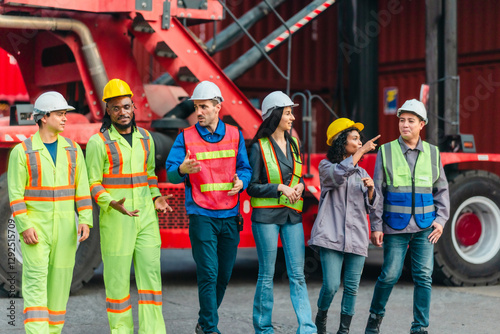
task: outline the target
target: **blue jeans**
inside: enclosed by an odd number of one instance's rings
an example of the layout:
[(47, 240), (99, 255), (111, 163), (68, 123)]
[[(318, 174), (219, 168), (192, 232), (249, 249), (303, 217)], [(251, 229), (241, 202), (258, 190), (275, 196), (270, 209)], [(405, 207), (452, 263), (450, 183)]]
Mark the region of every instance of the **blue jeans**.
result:
[(414, 320), (412, 323), (411, 331), (415, 331), (429, 326), (429, 316), (431, 297), (431, 290), (433, 266), (433, 245), (427, 238), (432, 231), (432, 227), (423, 231), (416, 233), (411, 233), (384, 235), (384, 261), (381, 274), (376, 283), (370, 309), (370, 313), (381, 315), (385, 315), (385, 308), (393, 287), (397, 282), (400, 277), (402, 270), (406, 253), (409, 248), (411, 252), (411, 268), (414, 284), (413, 307), (413, 312)]
[(207, 216), (195, 215), (190, 215), (189, 235), (192, 248), (192, 254), (196, 264), (199, 303), (200, 305), (199, 317), (198, 321), (204, 332), (209, 333), (215, 332), (220, 333), (217, 328), (219, 319), (217, 311), (223, 299), (227, 285), (231, 276), (236, 256), (240, 238), (235, 217), (225, 218), (212, 218)]
[(344, 288), (341, 306), (341, 313), (352, 316), (355, 312), (355, 306), (358, 289), (365, 260), (365, 256), (349, 253), (345, 253), (321, 247), (319, 251), (323, 274), (323, 283), (317, 304), (318, 309), (325, 311), (328, 310), (336, 293), (339, 288), (341, 280), (341, 270), (344, 261)]
[(304, 236), (302, 223), (294, 224), (287, 223), (283, 225), (259, 223), (253, 222), (252, 229), (257, 249), (259, 264), (259, 270), (253, 308), (253, 323), (256, 334), (267, 334), (274, 333), (272, 322), (273, 296), (273, 281), (277, 251), (278, 236), (280, 236), (284, 251), (287, 271), (289, 279), (291, 300), (297, 317), (299, 326), (296, 333), (299, 334), (307, 334), (316, 333), (316, 327), (312, 321), (311, 309), (307, 291), (304, 273), (304, 259), (305, 255)]

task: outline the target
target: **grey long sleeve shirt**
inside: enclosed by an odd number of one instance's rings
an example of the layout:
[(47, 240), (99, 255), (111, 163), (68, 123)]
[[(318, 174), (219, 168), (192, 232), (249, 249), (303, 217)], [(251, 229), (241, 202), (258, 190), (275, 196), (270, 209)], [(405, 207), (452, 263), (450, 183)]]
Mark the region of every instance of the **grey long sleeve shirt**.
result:
[[(382, 231), (386, 234), (411, 233), (416, 233), (424, 230), (417, 225), (413, 216), (412, 216), (408, 225), (403, 230), (395, 230), (383, 222), (384, 197), (386, 184), (386, 177), (383, 166), (381, 150), (379, 150), (376, 161), (374, 175), (374, 179), (375, 187), (380, 197), (379, 201), (374, 212), (370, 214), (371, 231)], [(448, 184), (441, 160), (440, 163), (440, 176), (433, 186), (433, 193), (434, 203), (436, 210), (436, 217), (434, 221), (444, 226), (449, 217), (450, 205)], [(412, 173), (414, 169), (417, 157), (420, 151), (424, 152), (421, 137), (415, 149), (410, 149), (400, 136), (398, 140), (402, 151)]]
[(322, 160), (319, 165), (321, 192), (318, 214), (311, 232), (311, 238), (308, 242), (309, 246), (317, 246), (343, 252), (366, 256), (369, 243), (369, 229), (366, 215), (374, 210), (379, 200), (378, 192), (375, 189), (371, 204), (368, 195), (368, 190), (361, 179), (370, 175), (363, 168), (353, 165), (352, 156), (335, 165), (326, 159)]

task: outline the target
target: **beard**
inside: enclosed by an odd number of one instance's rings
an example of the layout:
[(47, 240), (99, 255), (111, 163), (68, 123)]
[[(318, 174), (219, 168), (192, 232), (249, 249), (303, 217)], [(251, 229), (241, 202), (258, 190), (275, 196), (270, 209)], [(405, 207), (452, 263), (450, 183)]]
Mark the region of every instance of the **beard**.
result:
[(114, 122), (112, 123), (115, 128), (119, 130), (125, 130), (129, 129), (132, 125), (132, 120), (134, 119), (131, 119), (128, 123), (124, 124), (116, 123)]

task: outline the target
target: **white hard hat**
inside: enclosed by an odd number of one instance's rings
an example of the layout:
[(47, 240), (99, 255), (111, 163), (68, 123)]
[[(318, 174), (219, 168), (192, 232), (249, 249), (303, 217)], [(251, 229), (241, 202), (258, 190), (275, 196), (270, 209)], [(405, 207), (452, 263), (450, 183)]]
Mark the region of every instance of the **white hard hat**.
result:
[(42, 94), (36, 99), (34, 106), (34, 111), (33, 115), (35, 122), (38, 122), (43, 116), (48, 114), (53, 111), (60, 110), (67, 110), (65, 111), (75, 110), (75, 108), (69, 105), (64, 97), (59, 93), (54, 91), (50, 91)]
[(425, 121), (425, 124), (429, 123), (428, 122), (427, 114), (426, 109), (423, 103), (415, 99), (410, 99), (412, 100), (408, 100), (398, 109), (397, 113), (397, 117), (399, 117), (401, 113), (406, 112), (414, 113), (415, 114)]
[(267, 119), (271, 114), (273, 110), (277, 108), (291, 106), (289, 107), (294, 107), (299, 106), (291, 100), (289, 96), (280, 91), (274, 91), (265, 97), (262, 103), (262, 116), (263, 120)]
[(221, 92), (218, 86), (212, 82), (208, 81), (203, 81), (198, 84), (194, 90), (190, 100), (207, 100), (218, 99), (220, 103), (224, 101)]

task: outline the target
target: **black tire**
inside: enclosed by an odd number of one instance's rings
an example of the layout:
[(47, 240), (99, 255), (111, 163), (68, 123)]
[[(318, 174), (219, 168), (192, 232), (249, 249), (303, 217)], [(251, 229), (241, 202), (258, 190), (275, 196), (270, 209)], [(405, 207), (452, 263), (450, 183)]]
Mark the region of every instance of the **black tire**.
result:
[[(449, 180), (450, 199), (451, 205), (450, 218), (445, 226), (443, 234), (435, 247), (434, 279), (446, 285), (461, 286), (492, 285), (500, 282), (500, 241), (498, 237), (500, 232), (500, 192), (500, 179), (497, 175), (484, 171), (471, 170), (456, 175), (453, 179)], [(482, 229), (481, 238), (473, 245), (466, 247), (459, 243), (456, 234), (456, 223), (461, 215), (467, 212), (477, 214), (480, 218)]]
[[(22, 275), (22, 257), (20, 248), (19, 235), (17, 232), (13, 218), (11, 214), (7, 189), (7, 173), (0, 175), (0, 253), (5, 255), (0, 257), (0, 296), (21, 297)], [(90, 235), (88, 239), (80, 244), (77, 250), (71, 290), (72, 294), (77, 291), (87, 282), (93, 277), (95, 268), (101, 263), (100, 242), (98, 221), (99, 214), (94, 203), (93, 222), (94, 226), (90, 231)]]

